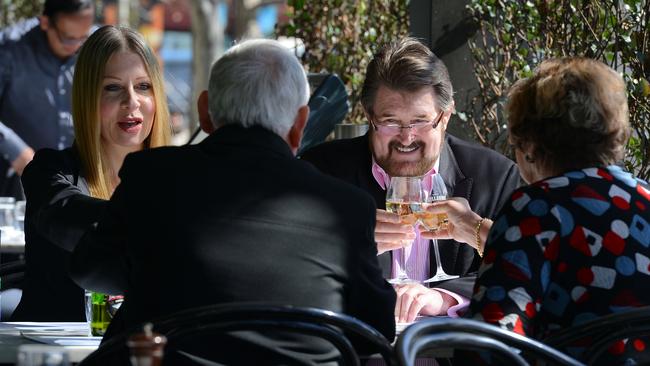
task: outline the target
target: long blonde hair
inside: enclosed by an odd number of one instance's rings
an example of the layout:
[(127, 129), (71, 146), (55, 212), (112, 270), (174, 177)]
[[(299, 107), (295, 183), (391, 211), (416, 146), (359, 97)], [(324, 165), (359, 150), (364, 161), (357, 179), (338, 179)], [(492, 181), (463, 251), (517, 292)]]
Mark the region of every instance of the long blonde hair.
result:
[(171, 137), (170, 117), (164, 90), (164, 82), (157, 59), (140, 34), (128, 28), (119, 26), (104, 26), (95, 31), (86, 41), (80, 50), (75, 68), (72, 91), (72, 108), (75, 136), (75, 146), (79, 153), (82, 166), (82, 174), (87, 181), (91, 196), (106, 199), (110, 198), (113, 190), (111, 183), (111, 174), (100, 133), (101, 129), (100, 105), (101, 89), (105, 66), (112, 55), (121, 51), (135, 52), (142, 59), (152, 84), (155, 106), (155, 115), (151, 132), (144, 142), (144, 148), (149, 148), (168, 145)]

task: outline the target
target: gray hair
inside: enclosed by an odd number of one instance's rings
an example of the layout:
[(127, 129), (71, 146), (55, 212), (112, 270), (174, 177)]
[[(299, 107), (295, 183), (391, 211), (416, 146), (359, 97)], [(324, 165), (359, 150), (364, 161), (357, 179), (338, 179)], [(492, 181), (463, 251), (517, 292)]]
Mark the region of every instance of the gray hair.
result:
[(246, 127), (258, 125), (274, 132), (282, 137), (286, 136), (293, 124), (299, 108), (307, 104), (309, 97), (309, 92), (306, 74), (297, 57), (292, 54), (290, 50), (277, 41), (265, 39), (245, 41), (232, 47), (212, 66), (209, 84), (209, 113), (215, 127), (228, 124), (236, 124)]

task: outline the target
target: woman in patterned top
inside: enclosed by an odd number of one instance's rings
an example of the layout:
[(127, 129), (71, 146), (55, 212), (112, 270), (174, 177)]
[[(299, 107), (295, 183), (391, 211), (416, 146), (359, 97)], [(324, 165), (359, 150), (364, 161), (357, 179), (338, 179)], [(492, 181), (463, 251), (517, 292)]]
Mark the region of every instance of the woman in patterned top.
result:
[[(493, 223), (478, 217), (460, 200), (450, 201), (431, 209), (448, 211), (453, 225), (447, 234), (479, 247), (488, 230), (485, 252), (468, 315), (530, 337), (542, 339), (555, 331), (612, 313), (650, 304), (650, 190), (647, 184), (614, 164), (622, 159), (625, 145), (630, 133), (625, 85), (621, 77), (613, 70), (600, 62), (583, 58), (562, 58), (543, 62), (531, 77), (517, 82), (511, 89), (507, 107), (510, 141), (515, 147), (517, 162), (524, 180), (531, 184), (516, 191)], [(646, 339), (628, 339), (610, 346), (607, 364), (633, 359), (641, 363), (650, 361), (650, 356), (643, 352), (650, 347)]]

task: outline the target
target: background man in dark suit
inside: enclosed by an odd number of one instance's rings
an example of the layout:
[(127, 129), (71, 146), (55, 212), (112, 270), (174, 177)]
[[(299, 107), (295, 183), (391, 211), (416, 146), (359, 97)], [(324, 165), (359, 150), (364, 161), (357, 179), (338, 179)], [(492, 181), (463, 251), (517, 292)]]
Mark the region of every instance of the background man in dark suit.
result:
[[(366, 135), (358, 138), (334, 141), (317, 146), (304, 154), (301, 158), (312, 163), (324, 172), (356, 185), (370, 193), (377, 203), (375, 239), (377, 243), (380, 263), (386, 277), (394, 277), (399, 262), (394, 258), (406, 252), (406, 271), (411, 279), (424, 280), (435, 274), (435, 257), (429, 249), (430, 241), (419, 236), (411, 225), (402, 225), (397, 215), (384, 211), (387, 187), (392, 176), (430, 176), (439, 172), (443, 178), (449, 195), (466, 199), (474, 212), (483, 217), (494, 217), (504, 202), (520, 183), (517, 167), (512, 161), (493, 151), (461, 140), (445, 133), (448, 122), (453, 110), (453, 90), (446, 67), (425, 45), (412, 38), (405, 38), (384, 46), (369, 63), (360, 99), (371, 127)], [(463, 305), (471, 295), (480, 257), (473, 246), (448, 240), (440, 240), (441, 263), (447, 273), (461, 275), (459, 279), (436, 283), (431, 289), (419, 284), (397, 285), (398, 298), (395, 313), (401, 321), (412, 321), (418, 313), (429, 315), (454, 314), (459, 305)], [(407, 249), (400, 249), (405, 243), (414, 243)], [(393, 255), (392, 249), (398, 249), (399, 253)]]
[(73, 143), (74, 133), (71, 111), (71, 92), (76, 53), (91, 32), (95, 14), (94, 1), (88, 0), (46, 0), (43, 4), (43, 13), (38, 19), (34, 18), (0, 30), (0, 195), (13, 196), (19, 199), (24, 197), (19, 178), (25, 167), (32, 159), (35, 151), (44, 148), (65, 149)]
[[(112, 323), (107, 333), (114, 333), (117, 326), (130, 327), (169, 313), (202, 305), (226, 302), (263, 302), (323, 308), (352, 315), (375, 327), (389, 339), (394, 337), (394, 316), (395, 292), (383, 278), (377, 260), (377, 250), (373, 239), (375, 206), (371, 197), (353, 186), (322, 174), (312, 166), (295, 158), (309, 110), (307, 104), (309, 94), (306, 75), (296, 57), (275, 40), (250, 40), (233, 47), (212, 66), (208, 91), (201, 94), (198, 102), (201, 126), (210, 135), (198, 145), (160, 148), (127, 156), (120, 173), (121, 182), (110, 201), (107, 216), (83, 238), (73, 253), (72, 276), (82, 287), (110, 294), (125, 293), (125, 300), (118, 314), (122, 324)], [(225, 363), (256, 364), (272, 362), (266, 352), (237, 353), (223, 343), (216, 348), (233, 358)], [(280, 362), (292, 364), (291, 357), (301, 357), (302, 344), (285, 341)], [(280, 347), (261, 339), (260, 345), (270, 351)]]

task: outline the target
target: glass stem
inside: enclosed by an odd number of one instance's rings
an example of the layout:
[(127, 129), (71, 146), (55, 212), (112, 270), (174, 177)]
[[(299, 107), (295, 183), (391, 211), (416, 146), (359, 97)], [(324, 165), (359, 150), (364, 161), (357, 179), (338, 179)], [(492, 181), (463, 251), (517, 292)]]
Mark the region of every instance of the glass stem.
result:
[(435, 239), (433, 239), (433, 246), (436, 263), (436, 275), (442, 274), (445, 273), (443, 268), (441, 264), (440, 254), (439, 252), (438, 241)]
[(402, 247), (402, 249), (400, 255), (400, 272), (397, 277), (404, 278), (408, 277), (408, 276), (406, 272), (406, 247)]

